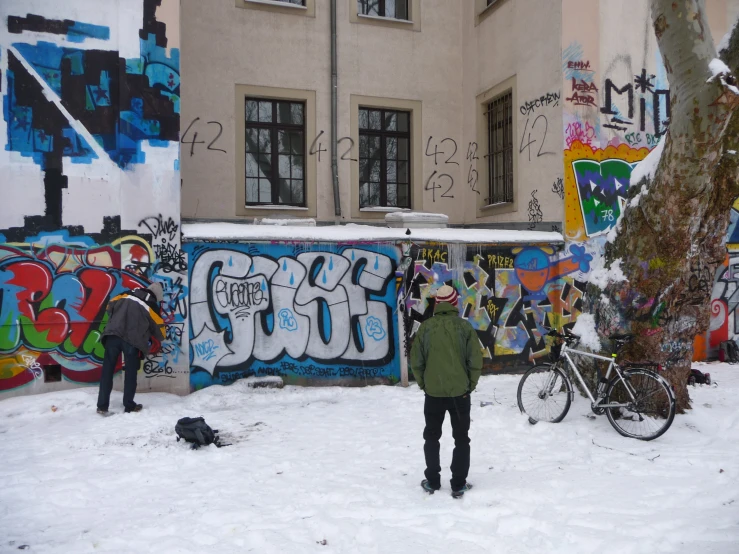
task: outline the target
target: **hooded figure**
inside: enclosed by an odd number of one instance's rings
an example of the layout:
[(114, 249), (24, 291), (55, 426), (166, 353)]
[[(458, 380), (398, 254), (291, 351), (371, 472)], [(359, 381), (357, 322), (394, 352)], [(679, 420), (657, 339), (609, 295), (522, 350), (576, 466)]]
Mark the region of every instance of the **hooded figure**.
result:
[(165, 326), (160, 314), (160, 305), (163, 299), (163, 288), (161, 283), (155, 282), (145, 288), (141, 288), (125, 292), (111, 299), (106, 310), (108, 321), (102, 337), (105, 351), (101, 375), (97, 409), (98, 413), (105, 415), (108, 411), (114, 371), (120, 355), (123, 354), (125, 373), (123, 403), (125, 412), (140, 411), (143, 405), (134, 403), (134, 397), (137, 385), (137, 372), (139, 368), (139, 359), (150, 353), (152, 337), (162, 342), (166, 334)]
[(459, 317), (458, 294), (453, 287), (444, 284), (437, 292), (433, 317), (423, 322), (416, 333), (411, 350), (411, 368), (419, 387), (425, 394), (424, 416), (426, 424), (423, 435), (425, 441), (424, 450), (426, 465), (425, 478), (420, 484), (429, 494), (440, 489), (440, 440), (445, 413), (449, 411), (455, 443), (451, 467), (452, 475), (451, 484), (452, 496), (459, 497), (473, 486), (466, 481), (470, 463), (470, 441), (469, 436), (471, 400), (470, 393), (475, 390), (482, 370), (482, 352), (477, 333), (469, 322)]

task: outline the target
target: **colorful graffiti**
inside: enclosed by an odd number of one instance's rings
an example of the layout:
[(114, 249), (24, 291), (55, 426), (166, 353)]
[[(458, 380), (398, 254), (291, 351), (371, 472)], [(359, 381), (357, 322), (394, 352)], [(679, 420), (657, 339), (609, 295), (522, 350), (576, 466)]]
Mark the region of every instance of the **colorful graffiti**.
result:
[(3, 369), (0, 375), (0, 391), (16, 388), (42, 377), (41, 366), (48, 364), (60, 364), (63, 377), (71, 381), (82, 383), (97, 382), (105, 349), (99, 340), (107, 320), (105, 309), (110, 297), (124, 290), (148, 285), (147, 276), (119, 270), (121, 259), (140, 249), (151, 253), (151, 247), (139, 236), (127, 236), (102, 246), (88, 237), (69, 237), (65, 231), (56, 235), (46, 234), (32, 238), (23, 244), (0, 244), (0, 353)]
[(565, 235), (568, 240), (581, 241), (606, 233), (615, 225), (624, 208), (628, 192), (631, 172), (634, 166), (650, 152), (647, 148), (634, 149), (627, 144), (622, 144), (617, 147), (610, 145), (603, 149), (597, 149), (575, 140), (568, 149), (564, 151), (565, 179)]
[[(168, 336), (141, 365), (145, 377), (169, 377), (188, 371), (186, 357), (178, 357), (188, 340), (184, 328), (187, 312), (184, 256), (180, 248), (178, 203), (179, 101), (179, 48), (167, 38), (167, 25), (179, 25), (176, 6), (162, 7), (162, 0), (142, 0), (128, 3), (124, 12), (111, 3), (102, 3), (89, 22), (76, 20), (85, 12), (81, 3), (69, 0), (60, 13), (58, 6), (34, 4), (35, 13), (28, 13), (29, 3), (19, 0), (4, 1), (6, 33), (1, 34), (0, 51), (3, 116), (0, 120), (0, 172), (9, 178), (3, 183), (14, 202), (0, 206), (0, 329), (0, 393), (26, 385), (31, 392), (43, 392), (53, 370), (60, 370), (63, 381), (90, 384), (98, 380), (103, 353), (100, 337), (106, 323), (105, 307), (111, 295), (158, 280), (165, 285), (164, 317)], [(65, 9), (71, 17), (57, 18)]]
[(582, 309), (583, 283), (577, 279), (589, 270), (593, 258), (583, 245), (571, 244), (567, 252), (557, 252), (553, 247), (535, 246), (458, 245), (450, 244), (433, 247), (412, 245), (409, 256), (414, 260), (405, 271), (405, 283), (401, 289), (404, 301), (407, 339), (411, 339), (423, 320), (432, 315), (435, 292), (445, 284), (454, 286), (460, 296), (459, 314), (470, 322), (477, 332), (487, 369), (499, 371), (520, 369), (548, 352), (544, 337), (548, 328), (572, 325)]
[(191, 385), (194, 390), (215, 383), (226, 383), (247, 375), (280, 375), (289, 380), (313, 379), (361, 379), (398, 380), (399, 362), (397, 350), (397, 328), (394, 323), (395, 287), (391, 286), (397, 264), (397, 249), (393, 246), (352, 247), (333, 244), (306, 245), (268, 244), (226, 244), (212, 245), (193, 243), (183, 246), (190, 259), (190, 309)]

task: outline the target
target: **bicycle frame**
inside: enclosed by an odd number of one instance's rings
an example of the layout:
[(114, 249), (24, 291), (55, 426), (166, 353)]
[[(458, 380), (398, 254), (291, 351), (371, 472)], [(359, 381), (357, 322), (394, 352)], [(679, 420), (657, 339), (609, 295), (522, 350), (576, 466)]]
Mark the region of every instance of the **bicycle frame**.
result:
[(594, 407), (607, 408), (625, 407), (629, 405), (623, 403), (601, 404), (603, 397), (595, 398), (587, 385), (578, 368), (570, 356), (570, 353), (581, 356), (603, 361), (608, 361), (609, 365), (604, 377), (607, 382), (611, 376), (611, 372), (615, 370), (615, 372), (623, 383), (632, 401), (636, 401), (631, 389), (624, 379), (614, 356), (608, 357), (578, 350), (569, 347), (564, 343), (559, 357), (564, 357), (570, 367), (577, 377), (582, 387), (586, 392)]

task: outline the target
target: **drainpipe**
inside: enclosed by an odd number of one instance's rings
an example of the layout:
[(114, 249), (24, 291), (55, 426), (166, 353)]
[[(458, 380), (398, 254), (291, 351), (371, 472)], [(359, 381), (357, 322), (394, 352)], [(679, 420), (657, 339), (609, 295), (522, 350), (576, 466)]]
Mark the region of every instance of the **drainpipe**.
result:
[(338, 121), (337, 98), (338, 94), (337, 77), (337, 24), (336, 11), (337, 9), (336, 0), (331, 0), (331, 133), (331, 156), (333, 188), (336, 222), (338, 223), (341, 216), (341, 210), (339, 186), (338, 171), (338, 159), (337, 155), (338, 145)]

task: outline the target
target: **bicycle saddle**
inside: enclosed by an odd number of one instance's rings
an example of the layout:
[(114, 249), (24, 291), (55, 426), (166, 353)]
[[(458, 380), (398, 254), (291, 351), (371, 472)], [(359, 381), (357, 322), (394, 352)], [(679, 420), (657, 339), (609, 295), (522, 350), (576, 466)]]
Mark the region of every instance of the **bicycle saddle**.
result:
[(610, 335), (608, 338), (613, 341), (625, 343), (630, 341), (634, 339), (636, 335), (630, 334), (613, 334), (615, 335)]

